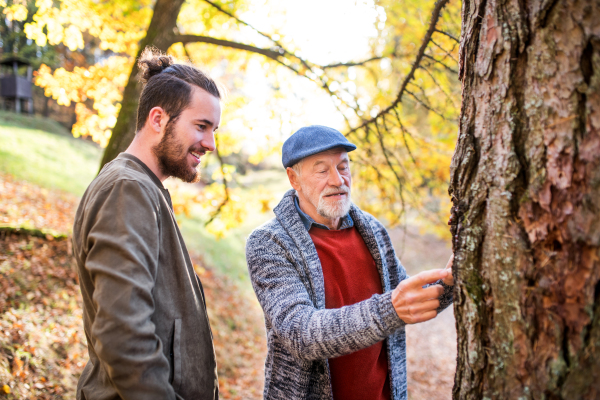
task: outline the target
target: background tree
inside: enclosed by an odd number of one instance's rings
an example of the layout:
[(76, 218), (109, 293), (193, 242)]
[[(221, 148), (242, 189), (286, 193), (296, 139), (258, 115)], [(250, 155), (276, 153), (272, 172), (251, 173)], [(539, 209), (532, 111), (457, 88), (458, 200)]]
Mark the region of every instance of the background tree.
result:
[(463, 5), (460, 68), (463, 95), (459, 137), (452, 163), (450, 192), (453, 202), (453, 227), (457, 289), (455, 300), (458, 336), (458, 364), (454, 390), (455, 399), (509, 398), (515, 399), (597, 399), (600, 395), (600, 31), (600, 3), (596, 1), (488, 1), (466, 0)]
[[(370, 52), (363, 60), (340, 62), (322, 65), (303, 58), (293, 38), (278, 34), (284, 28), (272, 26), (267, 34), (236, 16), (252, 6), (252, 2), (235, 1), (224, 3), (201, 0), (182, 2), (155, 1), (153, 11), (150, 3), (109, 1), (100, 3), (87, 1), (52, 3), (45, 0), (37, 0), (40, 8), (27, 32), (36, 41), (57, 42), (80, 48), (91, 48), (97, 56), (95, 63), (73, 70), (41, 68), (36, 82), (54, 97), (66, 103), (77, 102), (78, 121), (73, 130), (74, 135), (90, 136), (106, 148), (102, 163), (107, 162), (127, 147), (135, 129), (135, 110), (139, 92), (134, 61), (141, 48), (147, 43), (205, 66), (226, 64), (226, 73), (220, 79), (228, 83), (244, 81), (243, 72), (252, 56), (268, 60), (273, 102), (268, 105), (273, 111), (271, 119), (291, 126), (286, 119), (290, 112), (277, 105), (295, 94), (289, 80), (298, 76), (309, 80), (329, 96), (345, 120), (347, 135), (361, 144), (361, 150), (353, 154), (361, 187), (356, 192), (356, 200), (370, 211), (385, 218), (392, 224), (399, 223), (405, 209), (420, 210), (420, 215), (439, 230), (449, 208), (443, 194), (446, 189), (451, 151), (456, 131), (458, 85), (456, 61), (458, 57), (458, 4), (435, 3), (435, 21), (427, 20), (433, 6), (412, 0), (399, 5), (394, 2), (381, 1), (374, 5), (376, 33), (371, 41)], [(211, 187), (205, 189), (206, 195), (185, 197), (179, 202), (181, 210), (189, 209), (189, 202), (214, 204), (208, 220), (213, 221), (217, 213), (232, 216), (222, 226), (238, 224), (243, 215), (242, 204), (235, 205), (236, 165), (230, 165), (232, 155), (240, 153), (240, 138), (225, 125), (225, 130), (219, 134), (219, 145), (215, 160), (218, 167), (211, 175)], [(244, 113), (245, 96), (237, 91), (233, 83), (233, 98), (225, 109), (224, 120), (248, 120), (249, 115)], [(281, 146), (280, 140), (273, 140), (250, 160), (256, 162)], [(259, 8), (274, 13), (275, 5), (265, 4)], [(90, 13), (94, 18), (81, 18)]]

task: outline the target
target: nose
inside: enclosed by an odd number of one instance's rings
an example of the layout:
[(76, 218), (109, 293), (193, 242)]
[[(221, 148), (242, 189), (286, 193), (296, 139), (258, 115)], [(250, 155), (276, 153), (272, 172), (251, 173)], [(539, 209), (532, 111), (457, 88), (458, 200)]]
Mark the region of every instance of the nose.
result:
[(214, 131), (204, 135), (200, 142), (202, 146), (208, 150), (209, 151), (215, 151), (216, 147), (216, 144), (214, 135)]
[(336, 167), (333, 167), (331, 172), (329, 175), (329, 185), (338, 187), (343, 185), (344, 181), (342, 177)]

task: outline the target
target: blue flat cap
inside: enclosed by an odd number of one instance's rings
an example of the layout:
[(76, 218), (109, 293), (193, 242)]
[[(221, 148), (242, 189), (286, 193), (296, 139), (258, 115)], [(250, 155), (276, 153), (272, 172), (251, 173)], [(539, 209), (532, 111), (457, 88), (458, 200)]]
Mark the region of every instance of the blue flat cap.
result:
[(293, 134), (284, 142), (282, 150), (282, 161), (284, 168), (291, 167), (302, 159), (315, 154), (338, 147), (342, 147), (349, 153), (358, 147), (349, 142), (340, 132), (332, 128), (318, 125), (311, 125), (313, 126), (304, 127), (300, 129)]

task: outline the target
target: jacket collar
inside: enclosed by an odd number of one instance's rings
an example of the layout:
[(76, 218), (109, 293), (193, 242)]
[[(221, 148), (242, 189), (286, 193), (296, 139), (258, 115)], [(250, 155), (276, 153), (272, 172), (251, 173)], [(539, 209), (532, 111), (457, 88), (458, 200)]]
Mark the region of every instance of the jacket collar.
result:
[[(311, 238), (295, 207), (295, 190), (292, 189), (285, 193), (281, 201), (273, 210), (278, 221), (294, 242), (299, 250), (311, 290), (309, 290), (313, 302), (318, 309), (325, 309), (325, 294), (323, 273), (317, 251)], [(384, 291), (389, 290), (389, 278), (387, 270), (383, 267), (383, 263), (381, 253), (373, 230), (368, 220), (357, 206), (353, 204), (349, 214), (353, 221), (357, 229), (363, 238), (376, 263), (381, 278)]]

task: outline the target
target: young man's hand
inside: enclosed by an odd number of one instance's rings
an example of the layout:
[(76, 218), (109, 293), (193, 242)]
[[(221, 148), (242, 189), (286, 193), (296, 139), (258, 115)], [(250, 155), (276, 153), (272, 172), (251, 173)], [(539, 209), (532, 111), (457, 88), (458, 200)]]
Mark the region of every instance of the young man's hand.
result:
[(450, 268), (425, 271), (403, 281), (396, 287), (392, 293), (392, 303), (399, 317), (407, 324), (412, 324), (426, 321), (434, 318), (437, 314), (437, 309), (440, 304), (438, 299), (442, 294), (444, 290), (441, 285), (435, 285), (423, 288), (424, 285), (435, 283), (441, 279), (446, 283), (448, 276), (452, 277), (451, 273), (452, 257), (449, 263)]

